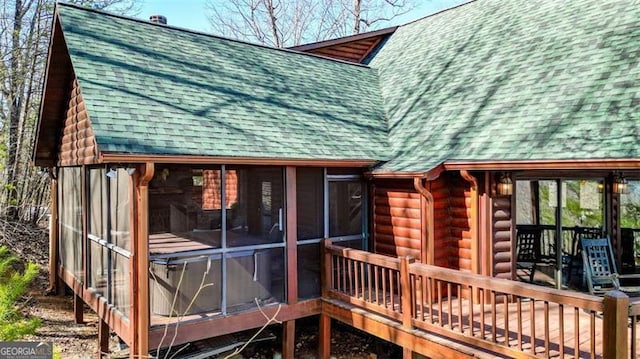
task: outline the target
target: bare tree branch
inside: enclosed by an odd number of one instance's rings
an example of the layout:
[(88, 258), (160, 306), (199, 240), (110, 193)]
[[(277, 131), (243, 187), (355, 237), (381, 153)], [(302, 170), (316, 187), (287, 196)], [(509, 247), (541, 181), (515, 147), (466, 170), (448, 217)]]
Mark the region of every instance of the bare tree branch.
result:
[(299, 45), (306, 42), (313, 42), (368, 31), (412, 9), (414, 0), (245, 0), (208, 0), (207, 6), (209, 20), (214, 32), (218, 34), (277, 47), (285, 47)]

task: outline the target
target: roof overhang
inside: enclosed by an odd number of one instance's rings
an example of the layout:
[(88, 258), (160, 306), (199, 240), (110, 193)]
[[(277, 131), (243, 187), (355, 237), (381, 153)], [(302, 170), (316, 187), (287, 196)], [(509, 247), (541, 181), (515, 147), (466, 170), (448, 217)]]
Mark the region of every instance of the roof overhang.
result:
[(65, 102), (68, 95), (68, 90), (73, 74), (73, 69), (64, 38), (56, 6), (53, 18), (46, 65), (40, 108), (35, 131), (35, 136), (32, 157), (34, 164), (38, 166), (49, 167), (55, 166), (56, 160), (56, 152), (63, 120), (62, 120)]
[(290, 166), (340, 167), (370, 167), (379, 161), (373, 160), (349, 159), (297, 159), (275, 158), (228, 157), (210, 156), (174, 155), (155, 155), (133, 154), (111, 153), (101, 153), (99, 162), (104, 163), (168, 163), (191, 164), (224, 164), (247, 165), (267, 165)]
[(600, 171), (607, 170), (640, 170), (640, 158), (636, 159), (583, 159), (561, 160), (521, 160), (487, 161), (447, 160), (432, 168), (423, 172), (380, 172), (372, 171), (367, 173), (367, 176), (374, 178), (404, 178), (406, 179), (418, 177), (428, 179), (432, 179), (436, 178), (444, 171), (516, 171), (539, 170), (596, 170)]

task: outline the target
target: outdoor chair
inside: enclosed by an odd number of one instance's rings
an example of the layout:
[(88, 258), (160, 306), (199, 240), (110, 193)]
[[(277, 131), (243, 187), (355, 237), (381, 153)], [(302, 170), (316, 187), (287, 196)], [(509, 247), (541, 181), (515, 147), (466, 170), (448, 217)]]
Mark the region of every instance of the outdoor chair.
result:
[(582, 254), (585, 274), (589, 292), (594, 295), (602, 295), (611, 290), (619, 290), (635, 296), (640, 295), (640, 287), (620, 286), (620, 279), (640, 279), (640, 275), (636, 274), (622, 275), (619, 274), (616, 267), (614, 254), (608, 238), (600, 238), (594, 239), (582, 238), (580, 242), (582, 249)]
[(603, 237), (602, 230), (601, 228), (587, 227), (574, 227), (573, 232), (572, 241), (570, 250), (563, 258), (563, 266), (566, 267), (567, 283), (571, 283), (574, 276), (578, 278), (578, 281), (582, 281), (582, 287), (584, 287), (584, 278), (582, 275), (582, 258), (580, 241), (583, 239), (595, 239)]
[(521, 228), (517, 230), (517, 267), (520, 268), (529, 270), (529, 282), (533, 282), (535, 271), (540, 258), (540, 244), (541, 232), (539, 228)]

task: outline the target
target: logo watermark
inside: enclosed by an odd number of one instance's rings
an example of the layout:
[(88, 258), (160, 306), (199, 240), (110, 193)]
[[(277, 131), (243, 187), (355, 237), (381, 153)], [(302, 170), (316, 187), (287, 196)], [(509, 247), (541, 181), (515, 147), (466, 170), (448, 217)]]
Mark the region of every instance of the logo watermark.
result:
[(0, 342), (0, 359), (53, 359), (53, 344), (49, 342)]

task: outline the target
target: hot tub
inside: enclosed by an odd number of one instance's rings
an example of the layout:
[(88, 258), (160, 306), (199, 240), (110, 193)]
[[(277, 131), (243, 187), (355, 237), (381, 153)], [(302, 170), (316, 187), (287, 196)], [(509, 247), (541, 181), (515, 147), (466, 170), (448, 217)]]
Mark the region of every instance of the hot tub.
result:
[[(210, 312), (222, 311), (222, 254), (205, 254), (213, 248), (200, 248), (201, 244), (192, 244), (180, 242), (182, 248), (189, 248), (190, 251), (170, 253), (163, 251), (154, 253), (153, 248), (167, 247), (166, 236), (151, 239), (150, 250), (152, 254), (150, 258), (150, 292), (151, 310), (153, 314), (164, 316), (189, 315)], [(243, 250), (225, 254), (226, 270), (226, 300), (227, 308), (246, 304), (255, 305), (254, 299), (264, 300), (271, 297), (271, 258), (269, 250)], [(197, 294), (204, 276), (204, 284), (209, 284)], [(157, 238), (163, 238), (162, 242)], [(171, 308), (173, 303), (173, 315)]]

